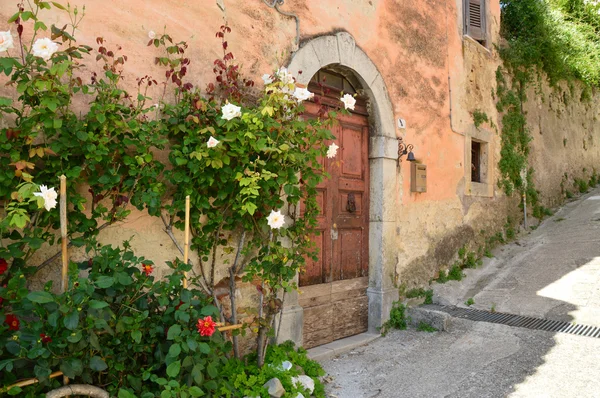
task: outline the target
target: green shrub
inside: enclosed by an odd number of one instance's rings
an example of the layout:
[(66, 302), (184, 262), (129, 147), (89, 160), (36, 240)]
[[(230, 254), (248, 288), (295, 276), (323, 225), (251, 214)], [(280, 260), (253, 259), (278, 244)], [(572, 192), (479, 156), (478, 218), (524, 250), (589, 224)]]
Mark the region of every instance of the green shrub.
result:
[(398, 301), (394, 301), (390, 313), (390, 319), (383, 324), (380, 329), (381, 333), (385, 336), (389, 330), (393, 328), (401, 330), (405, 330), (411, 318), (407, 316), (406, 311), (407, 307), (403, 304)]
[(452, 280), (461, 281), (464, 276), (464, 275), (460, 266), (461, 265), (456, 264), (448, 271), (447, 280)]
[[(225, 385), (219, 392), (219, 396), (226, 397), (258, 396), (268, 397), (268, 391), (262, 386), (269, 380), (275, 377), (279, 379), (286, 391), (286, 396), (294, 397), (299, 393), (306, 397), (313, 396), (320, 398), (325, 398), (324, 386), (318, 378), (326, 374), (319, 363), (308, 358), (306, 350), (301, 348), (295, 349), (293, 342), (288, 341), (279, 345), (268, 347), (265, 359), (268, 365), (260, 368), (256, 364), (255, 354), (251, 354), (243, 360), (232, 359), (223, 367), (222, 372), (223, 377), (230, 381), (233, 389)], [(312, 378), (315, 384), (315, 388), (312, 394), (300, 385), (295, 385), (291, 378), (303, 374)], [(284, 361), (288, 361), (293, 365), (291, 369), (285, 370), (280, 366)]]
[[(232, 345), (218, 331), (202, 337), (197, 329), (197, 321), (219, 316), (218, 310), (200, 290), (182, 288), (183, 271), (189, 271), (191, 267), (180, 262), (170, 263), (171, 273), (162, 280), (156, 282), (151, 274), (153, 264), (142, 257), (135, 257), (126, 241), (123, 249), (102, 246), (89, 261), (71, 265), (70, 275), (73, 282), (65, 294), (52, 294), (52, 282), (48, 282), (43, 291), (29, 291), (26, 287), (26, 279), (20, 271), (10, 272), (6, 287), (0, 288), (0, 295), (3, 299), (0, 315), (2, 319), (15, 316), (19, 323), (15, 328), (3, 323), (0, 327), (0, 386), (7, 386), (21, 379), (36, 377), (41, 380), (39, 384), (10, 391), (28, 397), (34, 397), (56, 386), (57, 381), (47, 379), (51, 372), (60, 370), (75, 383), (101, 385), (114, 397), (123, 389), (141, 397), (160, 395), (164, 397), (185, 394), (193, 396), (200, 390), (210, 394), (229, 384), (220, 373)], [(88, 273), (86, 277), (77, 277), (82, 270)], [(193, 278), (189, 278), (190, 285), (197, 281)]]
[(588, 182), (582, 179), (575, 179), (574, 184), (576, 186), (580, 193), (586, 193), (589, 187)]
[(417, 330), (431, 333), (438, 331), (438, 329), (437, 329), (431, 325), (421, 320), (417, 326)]

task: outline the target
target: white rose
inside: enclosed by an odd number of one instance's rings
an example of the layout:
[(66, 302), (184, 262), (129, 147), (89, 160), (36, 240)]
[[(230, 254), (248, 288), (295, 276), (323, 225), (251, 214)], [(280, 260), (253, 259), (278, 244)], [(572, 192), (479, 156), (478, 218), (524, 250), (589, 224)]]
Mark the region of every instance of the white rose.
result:
[(207, 142), (207, 147), (210, 148), (216, 147), (219, 143), (220, 141), (211, 136), (209, 140)]
[(293, 94), (294, 97), (300, 102), (311, 98), (315, 95), (309, 91), (305, 88), (296, 88)]
[(334, 143), (332, 143), (329, 147), (327, 153), (327, 158), (332, 158), (336, 156), (339, 146), (338, 146)]
[(273, 82), (273, 78), (268, 74), (264, 74), (262, 77), (262, 79), (265, 85), (271, 84)]
[(156, 37), (156, 33), (154, 31), (150, 30), (148, 33), (149, 40), (150, 38), (151, 40), (155, 38)]
[(34, 192), (34, 196), (42, 197), (44, 200), (44, 206), (48, 212), (49, 211), (56, 207), (58, 195), (53, 187), (49, 189), (44, 185), (40, 185), (40, 192)]
[(33, 45), (32, 49), (35, 56), (43, 58), (47, 62), (58, 49), (58, 45), (49, 38), (41, 38), (36, 40), (36, 41)]
[(268, 224), (272, 229), (278, 229), (282, 227), (285, 223), (285, 218), (281, 213), (281, 211), (274, 212), (273, 209), (267, 218)]
[(13, 42), (13, 38), (11, 32), (10, 31), (0, 32), (0, 52), (4, 52), (8, 50), (9, 49), (14, 48)]
[(355, 110), (354, 109), (356, 103), (356, 99), (352, 96), (348, 94), (345, 94), (340, 100), (344, 103), (345, 109)]
[(278, 71), (276, 73), (277, 77), (285, 84), (293, 83), (295, 79), (294, 78), (288, 71), (286, 67), (280, 67)]
[(222, 107), (222, 118), (227, 120), (231, 120), (236, 117), (240, 117), (242, 115), (241, 111), (241, 107), (228, 103)]

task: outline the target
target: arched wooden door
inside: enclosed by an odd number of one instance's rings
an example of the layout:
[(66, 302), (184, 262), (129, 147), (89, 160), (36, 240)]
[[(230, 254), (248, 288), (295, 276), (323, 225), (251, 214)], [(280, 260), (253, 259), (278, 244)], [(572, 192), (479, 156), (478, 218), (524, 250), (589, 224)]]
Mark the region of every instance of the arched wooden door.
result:
[[(339, 146), (337, 157), (323, 159), (325, 168), (331, 177), (318, 186), (321, 211), (319, 219), (319, 235), (313, 237), (319, 249), (319, 261), (308, 261), (305, 271), (299, 277), (301, 293), (298, 300), (304, 311), (303, 344), (306, 349), (367, 331), (368, 327), (368, 299), (366, 293), (368, 281), (369, 199), (369, 173), (368, 150), (369, 135), (367, 110), (364, 101), (359, 99), (351, 116), (339, 115), (338, 124), (332, 132), (336, 137), (335, 143)], [(354, 88), (342, 76), (319, 71), (308, 90), (319, 96), (319, 103), (340, 105), (340, 91), (353, 94)], [(307, 104), (307, 112), (314, 113), (319, 108), (314, 104)], [(322, 81), (326, 73), (326, 79), (321, 86), (315, 86), (314, 81)]]

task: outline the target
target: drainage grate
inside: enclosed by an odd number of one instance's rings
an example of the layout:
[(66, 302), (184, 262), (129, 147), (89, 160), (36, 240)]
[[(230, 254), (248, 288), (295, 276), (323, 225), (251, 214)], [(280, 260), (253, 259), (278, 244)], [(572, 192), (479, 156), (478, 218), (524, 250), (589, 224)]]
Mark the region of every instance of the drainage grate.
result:
[(451, 306), (443, 306), (432, 304), (422, 306), (422, 308), (444, 312), (454, 317), (470, 320), (501, 324), (510, 326), (561, 333), (566, 333), (583, 336), (600, 338), (600, 327), (585, 325), (553, 320), (523, 316), (511, 314)]

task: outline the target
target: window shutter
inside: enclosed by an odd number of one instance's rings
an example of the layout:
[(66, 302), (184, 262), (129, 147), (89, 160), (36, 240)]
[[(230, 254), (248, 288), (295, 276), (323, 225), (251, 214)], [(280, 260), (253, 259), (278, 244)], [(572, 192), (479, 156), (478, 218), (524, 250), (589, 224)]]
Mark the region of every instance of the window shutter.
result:
[(485, 40), (485, 0), (465, 0), (465, 10), (466, 34), (476, 40), (481, 41)]

